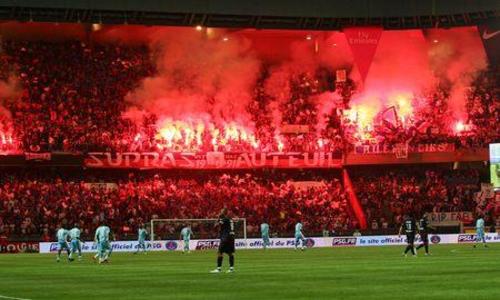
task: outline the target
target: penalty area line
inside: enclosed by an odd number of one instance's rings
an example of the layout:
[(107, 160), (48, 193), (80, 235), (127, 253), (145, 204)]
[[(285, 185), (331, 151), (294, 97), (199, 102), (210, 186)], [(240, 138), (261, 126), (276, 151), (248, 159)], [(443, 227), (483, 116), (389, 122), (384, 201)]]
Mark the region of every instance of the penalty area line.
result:
[(33, 299), (23, 298), (12, 297), (1, 295), (0, 294), (0, 299), (4, 299), (19, 300), (31, 300)]

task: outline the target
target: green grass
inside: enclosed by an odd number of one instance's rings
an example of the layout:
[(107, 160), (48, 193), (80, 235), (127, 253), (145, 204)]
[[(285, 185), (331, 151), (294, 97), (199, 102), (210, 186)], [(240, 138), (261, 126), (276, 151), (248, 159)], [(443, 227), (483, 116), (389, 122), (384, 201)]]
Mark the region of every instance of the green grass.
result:
[[(0, 295), (34, 300), (45, 299), (216, 299), (397, 299), (500, 299), (500, 245), (490, 245), (489, 249), (474, 249), (469, 245), (442, 245), (432, 247), (433, 255), (429, 257), (401, 258), (402, 247), (333, 248), (311, 249), (304, 252), (296, 252), (292, 250), (241, 250), (236, 253), (236, 274), (209, 274), (215, 263), (215, 251), (194, 252), (188, 255), (170, 252), (166, 253), (151, 252), (146, 255), (113, 254), (109, 265), (96, 265), (87, 254), (82, 262), (55, 262), (55, 256), (36, 254), (0, 255)], [(227, 256), (223, 264), (227, 268)]]

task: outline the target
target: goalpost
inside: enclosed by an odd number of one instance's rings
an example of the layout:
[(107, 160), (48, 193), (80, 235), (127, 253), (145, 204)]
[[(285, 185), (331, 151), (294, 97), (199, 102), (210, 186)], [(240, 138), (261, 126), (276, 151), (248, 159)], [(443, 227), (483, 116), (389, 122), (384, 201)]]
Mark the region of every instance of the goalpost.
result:
[[(189, 225), (193, 231), (194, 239), (219, 239), (218, 223), (218, 219), (152, 219), (150, 222), (150, 232), (151, 242), (158, 240), (178, 240), (180, 236), (180, 232), (182, 228)], [(232, 218), (234, 225), (235, 239), (244, 239), (246, 249), (248, 247), (247, 238), (247, 227), (246, 218)]]

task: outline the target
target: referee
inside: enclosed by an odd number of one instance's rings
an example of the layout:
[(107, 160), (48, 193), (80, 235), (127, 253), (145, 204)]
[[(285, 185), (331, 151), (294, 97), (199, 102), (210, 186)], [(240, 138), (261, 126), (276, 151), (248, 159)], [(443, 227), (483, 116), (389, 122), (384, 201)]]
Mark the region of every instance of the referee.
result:
[(229, 257), (229, 263), (230, 267), (227, 273), (231, 273), (234, 272), (234, 257), (235, 247), (234, 228), (234, 224), (232, 219), (227, 216), (227, 209), (223, 208), (221, 211), (218, 222), (220, 229), (220, 242), (217, 255), (217, 268), (211, 271), (211, 273), (220, 273), (222, 265), (223, 259), (223, 254), (226, 253)]

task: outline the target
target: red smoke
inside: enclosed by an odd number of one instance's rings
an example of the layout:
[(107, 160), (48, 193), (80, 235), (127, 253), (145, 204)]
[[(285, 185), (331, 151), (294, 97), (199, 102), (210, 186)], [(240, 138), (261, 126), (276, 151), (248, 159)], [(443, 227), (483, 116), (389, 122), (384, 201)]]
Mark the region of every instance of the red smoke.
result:
[(403, 116), (412, 117), (413, 113), (426, 103), (419, 96), (425, 90), (430, 88), (440, 82), (446, 81), (450, 87), (450, 94), (449, 105), (451, 121), (464, 120), (466, 91), (475, 73), (486, 66), (486, 57), (476, 28), (468, 27), (467, 28), (441, 29), (426, 30), (425, 35), (421, 30), (387, 31), (383, 32), (371, 67), (365, 83), (359, 94), (354, 97), (353, 102), (355, 108), (363, 107), (364, 123), (371, 124), (376, 115), (385, 109), (394, 106), (399, 117)]
[(21, 92), (21, 87), (14, 73), (7, 71), (11, 68), (2, 68), (7, 62), (0, 48), (0, 69), (7, 74), (0, 74), (5, 78), (4, 80), (0, 79), (0, 151), (13, 150), (17, 148), (17, 144), (15, 140), (11, 112), (4, 106), (8, 102), (15, 101), (19, 96)]
[(426, 31), (429, 48), (429, 58), (433, 72), (443, 80), (447, 80), (451, 85), (450, 98), (449, 102), (450, 110), (456, 120), (465, 120), (465, 94), (472, 81), (477, 72), (486, 67), (486, 54), (480, 36), (476, 27), (460, 27), (462, 28), (444, 29), (434, 29)]
[[(301, 73), (313, 73), (320, 68), (325, 68), (333, 73), (338, 69), (347, 69), (350, 78), (357, 82), (358, 90), (352, 101), (353, 110), (346, 114), (359, 122), (360, 128), (372, 126), (373, 120), (379, 113), (394, 105), (399, 118), (410, 119), (422, 104), (418, 95), (438, 82), (446, 81), (450, 87), (450, 111), (456, 120), (463, 119), (465, 103), (465, 91), (474, 77), (474, 73), (486, 66), (486, 58), (476, 27), (445, 29), (390, 31), (383, 32), (365, 83), (361, 83), (345, 35), (340, 32), (316, 32), (268, 30), (228, 30), (205, 28), (198, 30), (190, 28), (131, 26), (94, 26), (77, 24), (34, 24), (2, 23), (0, 27), (0, 33), (6, 38), (33, 39), (75, 39), (105, 43), (145, 44), (149, 46), (157, 72), (154, 76), (146, 78), (126, 98), (130, 105), (124, 116), (140, 122), (143, 114), (154, 113), (159, 116), (158, 126), (172, 128), (172, 124), (180, 124), (183, 134), (189, 136), (202, 126), (213, 134), (215, 129), (223, 131), (236, 126), (238, 136), (252, 136), (253, 125), (247, 109), (252, 97), (257, 80), (264, 67), (268, 68), (269, 75), (264, 83), (264, 89), (272, 100), (269, 109), (275, 128), (279, 131), (282, 121), (281, 107), (290, 98), (289, 79)], [(338, 94), (327, 92), (312, 99), (319, 113), (318, 131), (325, 127), (322, 115), (329, 112), (339, 98)], [(0, 82), (0, 99), (7, 98), (3, 95), (12, 88), (12, 83)]]

